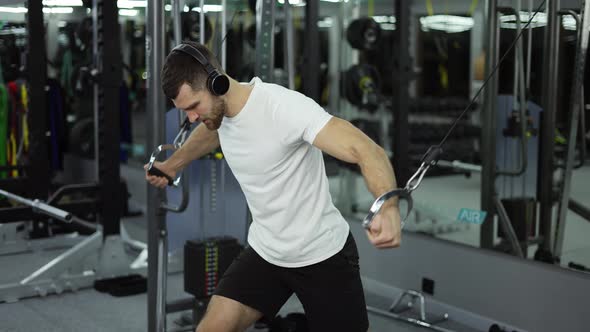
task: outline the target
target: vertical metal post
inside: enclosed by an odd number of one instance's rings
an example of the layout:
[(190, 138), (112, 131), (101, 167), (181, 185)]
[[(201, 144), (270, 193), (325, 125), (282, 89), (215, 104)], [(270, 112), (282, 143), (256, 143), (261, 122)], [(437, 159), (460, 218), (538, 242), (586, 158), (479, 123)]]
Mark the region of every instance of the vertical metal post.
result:
[(99, 184), (99, 194), (101, 201), (97, 220), (103, 225), (104, 237), (120, 233), (120, 217), (123, 205), (123, 194), (120, 189), (120, 91), (122, 80), (122, 69), (120, 39), (120, 30), (118, 22), (118, 8), (115, 1), (93, 0), (93, 49), (97, 82), (94, 86), (95, 96), (95, 144), (97, 171), (97, 177)]
[(547, 25), (545, 31), (545, 35), (543, 61), (543, 108), (540, 139), (540, 156), (538, 178), (538, 194), (540, 206), (540, 234), (543, 238), (540, 249), (551, 252), (553, 240), (552, 231), (553, 194), (554, 152), (555, 120), (557, 105), (557, 101), (559, 62), (559, 33), (560, 29), (558, 12), (559, 8), (559, 0), (547, 0)]
[[(482, 167), (481, 178), (482, 187), (481, 192), (481, 208), (488, 213), (485, 222), (481, 225), (480, 240), (480, 247), (489, 249), (493, 247), (495, 210), (493, 197), (495, 193), (496, 165), (496, 143), (495, 139), (496, 125), (496, 102), (498, 87), (498, 80), (496, 74), (489, 80), (485, 90), (484, 101), (485, 105), (483, 109), (482, 122), (484, 125), (482, 129), (481, 146)], [(498, 57), (499, 47), (498, 43), (499, 35), (499, 27), (497, 13), (497, 0), (488, 0), (487, 4), (486, 59), (486, 78), (490, 75), (498, 62)]]
[(329, 46), (328, 48), (329, 52), (328, 71), (330, 86), (328, 109), (331, 114), (340, 115), (339, 103), (340, 95), (340, 44), (342, 41), (342, 21), (339, 16), (331, 16), (332, 21), (332, 25), (329, 29), (329, 41), (328, 39)]
[(226, 44), (223, 40), (227, 35), (227, 0), (222, 0), (221, 3), (222, 7), (222, 11), (221, 34), (221, 38), (223, 38), (219, 41), (222, 43), (221, 48), (221, 65), (224, 71), (225, 69), (226, 71), (226, 63), (227, 59), (226, 50)]
[(269, 82), (274, 82), (274, 77), (273, 71), (274, 69), (274, 14), (275, 0), (257, 0), (256, 7), (256, 59), (255, 74), (260, 77), (262, 81)]
[[(39, 1), (27, 1), (28, 11), (26, 15), (27, 25), (27, 42), (26, 65), (28, 80), (29, 106), (28, 113), (28, 122), (30, 133), (30, 161), (28, 167), (26, 187), (30, 190), (30, 197), (46, 199), (50, 180), (47, 174), (49, 168), (48, 147), (46, 133), (47, 123), (45, 115), (47, 111), (47, 97), (45, 88), (47, 79), (46, 66), (46, 54), (45, 31), (43, 12), (43, 4)], [(14, 189), (5, 187), (3, 182), (3, 189), (10, 191), (15, 191)], [(15, 189), (21, 187), (22, 183), (16, 185)]]
[[(147, 184), (148, 248), (148, 332), (163, 332), (166, 328), (166, 285), (167, 249), (167, 234), (165, 220), (165, 213), (160, 204), (165, 201), (165, 192)], [(147, 93), (148, 118), (146, 126), (150, 134), (147, 144), (149, 148), (156, 148), (164, 140), (165, 106), (165, 98), (160, 85), (160, 72), (163, 66), (165, 46), (164, 29), (164, 5), (162, 1), (156, 0), (148, 0), (146, 23), (147, 28), (146, 37)]]
[(200, 40), (200, 44), (204, 45), (205, 43), (206, 38), (205, 21), (205, 14), (204, 10), (205, 2), (204, 0), (200, 0), (200, 10), (199, 21), (200, 35), (199, 33)]
[(394, 98), (393, 107), (393, 140), (391, 145), (393, 149), (393, 165), (398, 185), (405, 184), (409, 178), (408, 144), (409, 140), (408, 125), (408, 115), (410, 98), (409, 89), (411, 78), (412, 65), (409, 51), (410, 19), (411, 14), (409, 1), (395, 0), (396, 30), (397, 36), (394, 48), (398, 66), (394, 72), (393, 76), (393, 94)]
[(178, 45), (182, 42), (181, 17), (182, 9), (181, 4), (182, 6), (181, 0), (171, 0), (171, 6), (173, 27), (174, 39), (174, 45)]
[(320, 69), (319, 48), (320, 48), (318, 23), (319, 1), (308, 1), (306, 6), (305, 23), (305, 47), (304, 51), (303, 92), (304, 94), (319, 103), (320, 101), (320, 88), (319, 84), (320, 78)]
[(285, 0), (284, 5), (285, 33), (286, 38), (284, 38), (284, 61), (288, 76), (288, 88), (294, 90), (295, 88), (295, 82), (294, 78), (295, 74), (294, 58), (295, 50), (294, 35), (294, 31), (292, 13), (291, 4), (290, 6), (289, 0)]
[(571, 94), (570, 105), (570, 131), (568, 136), (567, 157), (564, 173), (563, 181), (560, 200), (558, 208), (558, 217), (556, 227), (556, 236), (554, 248), (554, 253), (556, 257), (560, 257), (562, 253), (565, 230), (566, 215), (568, 210), (571, 186), (571, 180), (575, 158), (576, 145), (580, 113), (583, 106), (583, 88), (585, 68), (585, 62), (587, 54), (590, 25), (590, 0), (586, 0), (581, 13), (581, 25), (577, 27), (579, 30), (576, 52), (574, 70), (574, 77)]

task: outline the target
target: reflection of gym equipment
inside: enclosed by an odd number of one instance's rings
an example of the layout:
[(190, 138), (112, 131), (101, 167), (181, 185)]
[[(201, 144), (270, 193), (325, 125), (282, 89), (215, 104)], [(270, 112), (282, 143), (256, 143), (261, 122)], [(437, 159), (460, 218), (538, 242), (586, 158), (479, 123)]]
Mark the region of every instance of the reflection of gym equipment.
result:
[[(38, 200), (31, 200), (0, 190), (1, 195), (23, 204), (34, 213), (41, 214), (66, 223), (72, 223), (84, 228), (96, 230), (91, 236), (79, 239), (76, 235), (62, 245), (73, 245), (73, 246), (17, 283), (0, 285), (0, 302), (14, 302), (26, 297), (39, 296), (45, 296), (52, 293), (60, 294), (65, 291), (74, 291), (92, 286), (98, 280), (106, 280), (114, 275), (125, 275), (135, 271), (140, 271), (143, 266), (139, 265), (135, 267), (128, 265), (128, 256), (123, 248), (116, 238), (108, 237), (103, 242), (103, 232), (101, 227), (85, 221), (69, 212)], [(130, 240), (123, 229), (122, 233), (125, 244), (133, 248), (141, 250), (144, 245), (135, 241)], [(45, 249), (49, 245), (58, 245), (57, 241), (43, 243), (39, 246), (32, 245), (25, 249), (38, 248)]]
[[(94, 64), (94, 68), (102, 68), (94, 82), (94, 111), (98, 122), (95, 143), (99, 147), (96, 151), (97, 175), (96, 184), (83, 184), (63, 186), (44, 204), (34, 200), (47, 194), (51, 178), (47, 173), (47, 161), (46, 144), (45, 123), (42, 116), (36, 118), (31, 127), (31, 139), (36, 149), (30, 153), (40, 160), (32, 159), (28, 169), (32, 179), (18, 179), (31, 186), (31, 192), (22, 195), (33, 198), (27, 207), (12, 207), (1, 209), (10, 218), (2, 218), (2, 222), (11, 222), (30, 220), (46, 229), (49, 219), (45, 215), (41, 216), (32, 209), (45, 213), (55, 207), (53, 218), (63, 216), (57, 212), (66, 209), (74, 221), (70, 225), (90, 230), (92, 234), (77, 242), (67, 241), (72, 247), (30, 275), (19, 283), (0, 286), (1, 301), (15, 301), (23, 297), (39, 296), (87, 287), (99, 279), (108, 284), (110, 278), (140, 272), (145, 268), (141, 255), (133, 262), (124, 250), (126, 246), (139, 250), (145, 250), (145, 244), (130, 240), (120, 224), (121, 210), (126, 200), (120, 188), (119, 165), (119, 106), (120, 62), (118, 30), (117, 19), (117, 8), (115, 2), (94, 0), (100, 14), (94, 16), (93, 33), (97, 38), (92, 40), (94, 59), (101, 62)], [(28, 70), (38, 79), (30, 82), (30, 109), (34, 111), (46, 109), (45, 79), (45, 52), (43, 39), (45, 35), (43, 20), (42, 3), (31, 2), (27, 13), (29, 34)], [(91, 192), (97, 199), (74, 199), (68, 202), (62, 201), (61, 197), (78, 195), (85, 196)], [(77, 217), (85, 218), (88, 213), (96, 213), (97, 225), (86, 222)], [(21, 195), (24, 187), (10, 189), (10, 183), (2, 183), (4, 190)], [(37, 247), (45, 248), (48, 241)], [(39, 168), (46, 172), (39, 175)], [(21, 203), (29, 203), (26, 198)]]
[(347, 98), (350, 103), (357, 106), (362, 110), (366, 110), (373, 113), (381, 105), (380, 94), (380, 77), (374, 66), (364, 64), (362, 65), (355, 65), (350, 68), (343, 74), (342, 81), (342, 94)]
[[(387, 317), (408, 322), (409, 323), (428, 328), (442, 332), (453, 332), (453, 330), (448, 329), (435, 325), (445, 321), (450, 317), (446, 313), (441, 316), (436, 316), (432, 317), (426, 313), (425, 297), (422, 293), (412, 290), (405, 290), (391, 305), (388, 311), (383, 310), (371, 307), (367, 307), (369, 312), (381, 315)], [(415, 306), (417, 301), (419, 305), (418, 317), (412, 317), (411, 314), (404, 314)], [(405, 298), (410, 298), (412, 301), (405, 303), (403, 302)]]
[(359, 18), (350, 23), (346, 31), (346, 36), (348, 41), (353, 48), (360, 50), (373, 50), (379, 47), (381, 33), (381, 29), (378, 23), (377, 23), (371, 18)]
[[(181, 12), (181, 33), (185, 40), (200, 42), (203, 40), (200, 35), (201, 31), (200, 18), (199, 20), (200, 13), (189, 10), (189, 12)], [(212, 24), (209, 18), (205, 14), (204, 18), (205, 32), (204, 44), (207, 44), (210, 40), (213, 34), (213, 29)], [(173, 22), (170, 22), (168, 29), (168, 34), (170, 39), (174, 41), (174, 31)]]
[[(437, 145), (430, 147), (422, 159), (420, 167), (408, 181), (404, 188), (393, 188), (376, 199), (371, 207), (369, 212), (363, 221), (363, 226), (367, 229), (369, 229), (374, 216), (378, 214), (385, 201), (393, 197), (397, 197), (400, 199), (406, 199), (411, 203), (411, 192), (416, 189), (425, 174), (430, 166), (435, 166), (443, 152), (442, 148), (449, 137), (449, 133), (453, 131), (463, 116), (469, 111), (470, 107), (483, 90), (486, 84), (483, 84), (477, 92), (470, 103), (454, 121), (447, 133)], [(491, 196), (491, 200), (499, 217), (499, 225), (504, 233), (509, 239), (510, 247), (514, 254), (520, 257), (523, 257), (522, 249), (519, 244), (513, 227), (508, 217), (503, 205), (494, 189), (492, 189)], [(423, 319), (415, 320), (410, 321), (396, 315), (388, 315), (388, 317), (400, 320), (404, 320), (408, 322), (441, 331), (447, 330), (435, 325), (427, 325), (429, 322), (424, 322), (425, 318), (423, 310), (421, 315)], [(493, 60), (489, 67), (488, 78), (485, 82), (487, 83), (495, 74), (501, 62), (497, 63)], [(496, 20), (495, 2), (490, 2), (492, 22)], [(529, 25), (540, 9), (543, 5), (542, 3), (526, 25)], [(510, 51), (523, 34), (521, 30), (510, 49)], [(506, 172), (503, 174), (512, 175), (521, 175), (522, 171), (515, 172)], [(383, 311), (368, 307), (368, 311), (377, 312)], [(402, 228), (406, 215), (402, 215)], [(525, 105), (521, 102), (520, 109), (524, 109)], [(524, 115), (522, 121), (521, 126), (524, 127)], [(495, 31), (494, 24), (490, 30)], [(524, 132), (521, 140), (525, 139)], [(495, 99), (495, 95), (490, 96)], [(394, 303), (399, 304), (399, 300)], [(488, 88), (488, 97), (490, 95)], [(496, 151), (493, 151), (494, 156)]]

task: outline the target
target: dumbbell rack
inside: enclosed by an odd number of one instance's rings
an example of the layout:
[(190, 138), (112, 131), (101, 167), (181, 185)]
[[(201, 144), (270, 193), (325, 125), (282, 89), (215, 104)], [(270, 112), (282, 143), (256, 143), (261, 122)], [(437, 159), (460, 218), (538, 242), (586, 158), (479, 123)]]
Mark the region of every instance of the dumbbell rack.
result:
[[(410, 130), (409, 137), (410, 144), (408, 149), (410, 162), (417, 167), (424, 153), (430, 146), (438, 144), (459, 114), (464, 110), (469, 100), (457, 98), (422, 98), (419, 100), (414, 100), (410, 106), (409, 119), (409, 126)], [(451, 162), (457, 160), (464, 163), (472, 163), (476, 161), (476, 149), (481, 130), (479, 126), (470, 123), (468, 119), (463, 119), (457, 126), (449, 138), (449, 144), (446, 144), (443, 152), (442, 159), (447, 160)], [(442, 174), (450, 174), (447, 170), (438, 168), (431, 171), (429, 175)], [(451, 169), (452, 174), (457, 172)], [(473, 111), (475, 106), (468, 111)]]

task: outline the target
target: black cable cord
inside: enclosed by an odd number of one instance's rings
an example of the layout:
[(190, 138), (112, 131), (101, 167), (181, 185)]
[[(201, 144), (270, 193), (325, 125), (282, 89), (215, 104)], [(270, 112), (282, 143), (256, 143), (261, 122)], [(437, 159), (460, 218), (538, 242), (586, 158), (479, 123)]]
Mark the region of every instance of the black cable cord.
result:
[[(455, 120), (453, 124), (446, 134), (437, 147), (440, 149), (447, 139), (463, 116), (467, 113), (481, 93), (491, 78), (493, 77), (500, 65), (515, 46), (518, 40), (522, 37), (523, 33), (526, 29), (532, 22), (535, 16), (539, 13), (541, 9), (545, 4), (547, 0), (543, 0), (543, 2), (539, 5), (534, 14), (530, 18), (527, 23), (521, 30), (521, 31), (518, 35), (493, 69), (469, 104), (465, 109)], [(495, 13), (491, 13), (491, 15), (495, 15)]]
[[(219, 54), (221, 53), (221, 49), (229, 33), (229, 28), (219, 45), (219, 47), (216, 57), (219, 58)], [(235, 19), (238, 13), (239, 14), (242, 10), (240, 9), (236, 9), (233, 14), (229, 24), (228, 26), (232, 26)]]

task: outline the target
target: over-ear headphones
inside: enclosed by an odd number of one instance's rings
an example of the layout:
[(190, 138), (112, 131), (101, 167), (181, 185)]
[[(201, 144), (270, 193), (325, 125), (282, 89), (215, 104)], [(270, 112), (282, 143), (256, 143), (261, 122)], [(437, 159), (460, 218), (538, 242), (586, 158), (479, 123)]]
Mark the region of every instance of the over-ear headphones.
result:
[(207, 85), (208, 90), (214, 95), (219, 96), (223, 95), (228, 92), (229, 86), (229, 80), (227, 76), (219, 72), (219, 70), (212, 65), (202, 53), (198, 49), (191, 45), (187, 44), (180, 44), (172, 49), (171, 53), (176, 52), (182, 52), (191, 56), (201, 64), (204, 68), (208, 74)]

